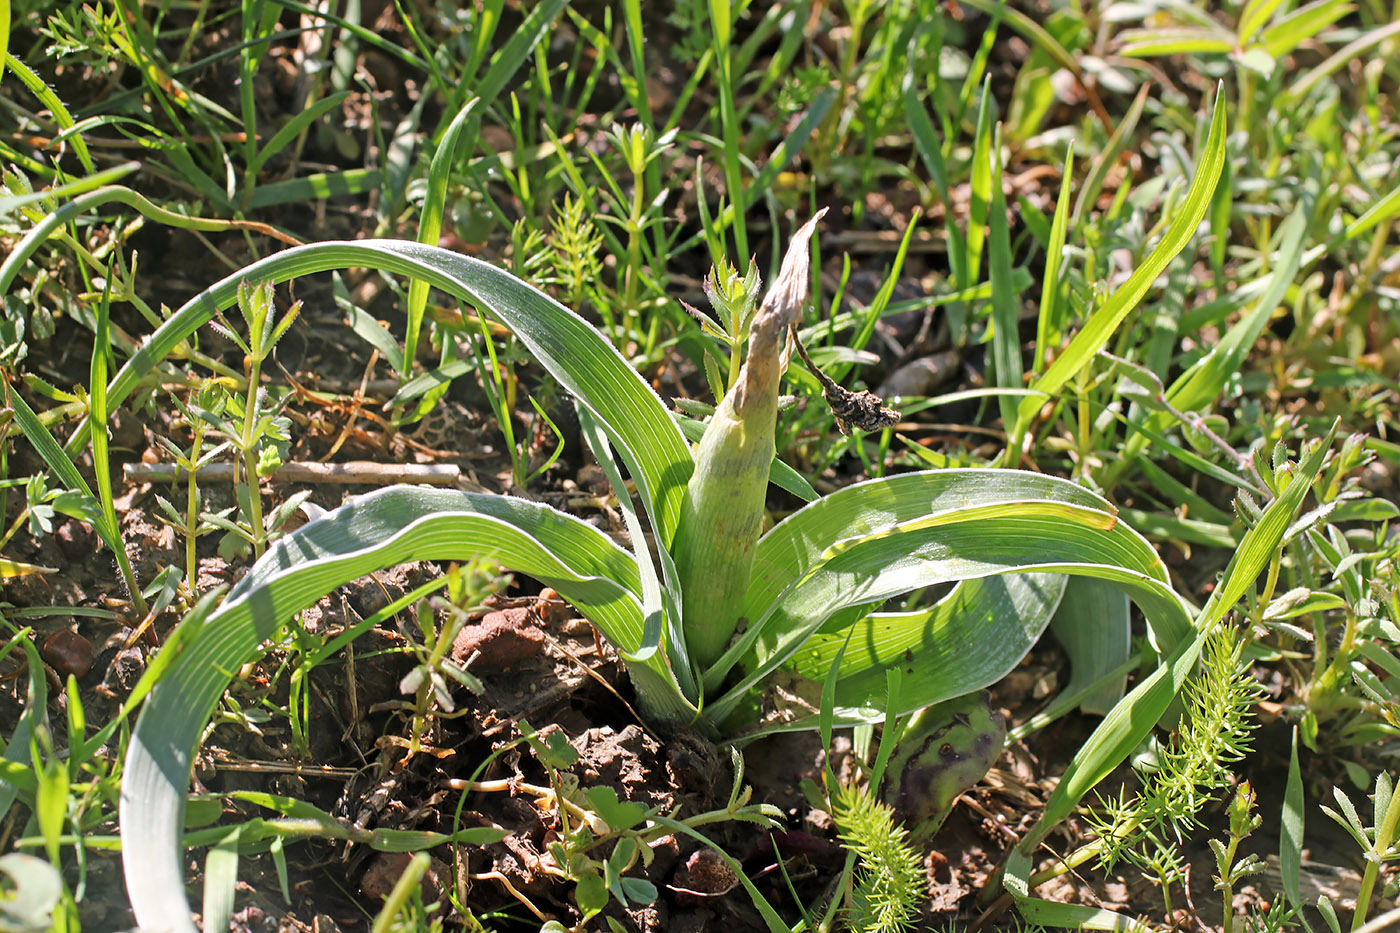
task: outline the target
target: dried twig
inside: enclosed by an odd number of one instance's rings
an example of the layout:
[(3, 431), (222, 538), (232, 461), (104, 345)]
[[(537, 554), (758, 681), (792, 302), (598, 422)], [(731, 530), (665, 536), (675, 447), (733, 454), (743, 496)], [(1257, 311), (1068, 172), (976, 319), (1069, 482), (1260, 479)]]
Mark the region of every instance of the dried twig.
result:
[[(298, 462), (285, 463), (270, 479), (276, 483), (331, 484), (360, 485), (415, 484), (447, 487), (456, 486), (462, 478), (460, 468), (454, 465), (401, 464), (360, 461), (337, 463)], [(123, 476), (127, 483), (184, 482), (189, 478), (185, 471), (173, 464), (131, 463), (124, 465)], [(197, 474), (200, 479), (216, 482), (232, 482), (234, 473), (234, 464), (214, 463), (201, 468)]]

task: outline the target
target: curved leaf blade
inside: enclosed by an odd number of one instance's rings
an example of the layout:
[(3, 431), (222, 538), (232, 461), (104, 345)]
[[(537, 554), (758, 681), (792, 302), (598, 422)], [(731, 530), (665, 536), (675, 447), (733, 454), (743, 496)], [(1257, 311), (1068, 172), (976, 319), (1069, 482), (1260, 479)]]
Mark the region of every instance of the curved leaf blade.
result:
[[(174, 641), (179, 651), (149, 698), (133, 734), (126, 761), (120, 808), (124, 863), (129, 895), (140, 926), (192, 932), (179, 851), (192, 756), (219, 698), (239, 666), (261, 655), (264, 643), (291, 615), (337, 587), (368, 572), (408, 561), (490, 556), (555, 588), (625, 648), (641, 643), (643, 617), (635, 594), (640, 583), (634, 559), (595, 528), (546, 506), (515, 499), (450, 490), (398, 487), (363, 496), (287, 536), (272, 547), (191, 639)], [(655, 666), (635, 665), (629, 670), (659, 690), (668, 673)]]
[[(745, 617), (757, 620), (791, 582), (809, 570), (827, 549), (844, 540), (892, 529), (898, 524), (945, 510), (1011, 500), (1042, 500), (1068, 503), (1107, 512), (1113, 509), (1105, 499), (1078, 485), (1062, 479), (1024, 471), (975, 468), (907, 473), (851, 485), (809, 504), (779, 523), (757, 545), (751, 582), (745, 603)], [(1159, 566), (1153, 575), (1166, 582), (1165, 566)]]
[[(934, 606), (914, 612), (874, 613), (841, 631), (814, 635), (793, 657), (797, 675), (818, 682), (840, 659), (831, 714), (835, 726), (877, 721), (979, 690), (1002, 678), (1017, 665), (1042, 634), (1060, 599), (1066, 583), (1064, 575), (1027, 573), (965, 580)], [(888, 709), (887, 671), (898, 668), (902, 685), (895, 710)], [(815, 716), (806, 716), (760, 732), (800, 730), (813, 727)]]
[[(479, 260), (430, 245), (391, 240), (368, 240), (351, 242), (326, 242), (291, 248), (251, 264), (197, 294), (150, 335), (114, 378), (107, 393), (113, 407), (130, 395), (142, 377), (218, 311), (234, 303), (238, 283), (245, 280), (280, 283), (304, 274), (364, 266), (419, 279), (491, 314), (510, 327), (539, 363), (598, 418), (637, 482), (661, 546), (668, 547), (676, 529), (680, 501), (693, 466), (689, 447), (658, 396), (601, 333), (567, 308), (507, 272)], [(85, 443), (89, 427), (84, 422), (66, 444), (71, 454)], [(629, 426), (624, 436), (617, 426)]]
[(849, 607), (878, 605), (881, 601), (930, 585), (1005, 574), (1036, 572), (1061, 572), (1106, 577), (1129, 591), (1152, 625), (1161, 644), (1173, 647), (1192, 631), (1186, 607), (1168, 585), (1149, 572), (1161, 563), (1147, 541), (1108, 513), (1077, 505), (1047, 501), (1013, 501), (980, 505), (924, 517), (886, 530), (839, 542), (790, 585), (765, 613), (753, 619), (743, 644), (751, 648), (744, 678), (709, 710), (719, 720), (733, 713), (747, 692), (795, 654), (836, 613)]

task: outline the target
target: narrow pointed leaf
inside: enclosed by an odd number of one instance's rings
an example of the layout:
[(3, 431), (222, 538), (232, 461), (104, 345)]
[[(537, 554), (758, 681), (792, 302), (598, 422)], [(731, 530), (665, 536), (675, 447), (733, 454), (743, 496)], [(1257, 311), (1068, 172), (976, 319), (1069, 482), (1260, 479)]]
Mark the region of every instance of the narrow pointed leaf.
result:
[[(1209, 134), (1197, 167), (1196, 175), (1180, 209), (1160, 241), (1143, 263), (1088, 321), (1065, 350), (1031, 387), (1052, 395), (1059, 392), (1107, 343), (1124, 319), (1137, 305), (1167, 265), (1189, 242), (1205, 214), (1224, 165), (1226, 129), (1224, 94), (1218, 90)], [(1028, 398), (1021, 403), (1012, 437), (1019, 437), (1027, 423), (1043, 404), (1038, 398)]]

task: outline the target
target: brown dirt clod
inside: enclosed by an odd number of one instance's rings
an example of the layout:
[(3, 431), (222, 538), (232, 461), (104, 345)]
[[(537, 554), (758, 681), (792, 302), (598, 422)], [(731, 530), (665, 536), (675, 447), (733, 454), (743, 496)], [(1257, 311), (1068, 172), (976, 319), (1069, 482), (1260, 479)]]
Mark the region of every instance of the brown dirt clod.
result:
[(545, 643), (545, 635), (538, 625), (534, 613), (527, 608), (507, 608), (486, 613), (479, 622), (467, 625), (459, 633), (453, 645), (453, 658), (464, 662), (475, 652), (481, 652), (475, 664), (492, 669), (504, 669), (539, 655)]

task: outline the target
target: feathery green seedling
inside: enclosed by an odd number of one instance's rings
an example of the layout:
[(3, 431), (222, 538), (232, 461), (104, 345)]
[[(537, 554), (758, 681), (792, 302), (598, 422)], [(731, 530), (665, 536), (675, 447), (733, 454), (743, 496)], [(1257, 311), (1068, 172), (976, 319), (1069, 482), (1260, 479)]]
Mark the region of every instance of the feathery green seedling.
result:
[(1172, 743), (1158, 749), (1155, 762), (1141, 771), (1145, 789), (1131, 800), (1100, 799), (1103, 813), (1090, 816), (1098, 838), (1065, 858), (1059, 870), (1068, 870), (1092, 857), (1107, 869), (1123, 858), (1162, 884), (1165, 898), (1173, 881), (1180, 880), (1175, 849), (1186, 831), (1199, 825), (1196, 815), (1229, 780), (1228, 766), (1239, 760), (1248, 749), (1249, 714), (1260, 691), (1243, 662), (1244, 639), (1239, 631), (1225, 626), (1207, 642), (1203, 655), (1201, 675), (1185, 687), (1186, 711)]
[(856, 883), (851, 897), (852, 906), (843, 919), (850, 929), (875, 933), (898, 933), (911, 927), (924, 897), (925, 875), (920, 852), (910, 844), (906, 830), (896, 822), (889, 807), (871, 796), (868, 789), (837, 787), (833, 797), (833, 817), (843, 844), (858, 860)]

